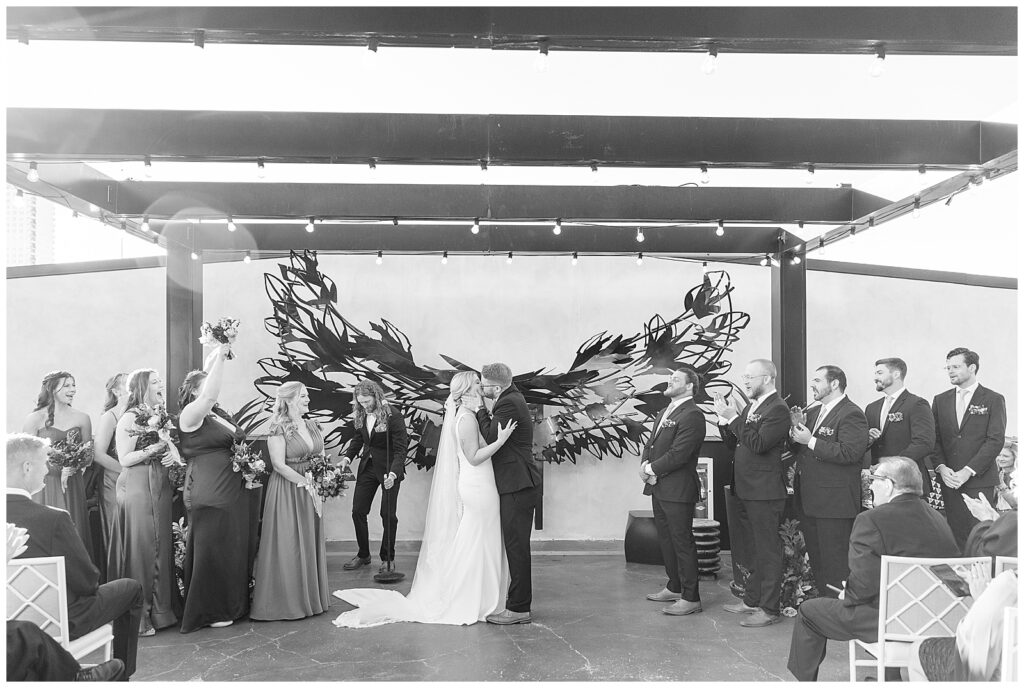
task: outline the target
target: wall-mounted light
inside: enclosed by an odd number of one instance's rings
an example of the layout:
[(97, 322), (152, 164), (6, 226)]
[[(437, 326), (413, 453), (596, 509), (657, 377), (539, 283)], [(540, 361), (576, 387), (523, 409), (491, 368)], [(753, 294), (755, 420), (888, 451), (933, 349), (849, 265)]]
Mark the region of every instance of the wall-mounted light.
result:
[(251, 263), (252, 259), (251, 255), (251, 251), (247, 250), (246, 249), (243, 259), (243, 263), (247, 264)]
[(475, 235), (479, 234), (480, 228), (480, 218), (474, 218), (473, 224), (471, 228), (471, 233)]
[(442, 255), (441, 262), (442, 265), (447, 265), (448, 261), (448, 251), (444, 250)]
[(383, 261), (383, 253), (380, 249), (376, 255), (376, 265), (381, 265)]
[(511, 265), (512, 265), (513, 261), (513, 252), (509, 251), (507, 255), (506, 262), (506, 264)]
[(805, 184), (810, 185), (814, 183), (815, 179), (815, 164), (808, 164), (806, 169), (807, 173), (805, 180)]
[(553, 234), (557, 236), (562, 233), (562, 220), (559, 218), (557, 218), (554, 223), (552, 230)]
[(148, 217), (144, 217), (142, 222), (141, 225), (141, 229), (145, 232), (149, 232), (150, 230), (150, 225)]
[(266, 172), (264, 160), (261, 158), (257, 160), (257, 177), (260, 179), (264, 179), (266, 175)]
[(574, 268), (578, 263), (578, 252), (574, 251), (572, 253), (571, 264)]
[(643, 264), (643, 252), (638, 252), (636, 262), (637, 266), (642, 266)]
[(720, 237), (724, 236), (725, 230), (724, 220), (718, 220), (717, 227), (715, 232), (716, 236)]
[(153, 173), (152, 166), (152, 162), (150, 156), (146, 155), (144, 159), (144, 174), (146, 178), (151, 178)]
[(229, 232), (233, 232), (237, 230), (237, 225), (233, 220), (232, 216), (227, 216), (227, 228)]
[(638, 227), (637, 230), (636, 236), (635, 238), (638, 243), (640, 243), (644, 242), (645, 238), (642, 228)]
[(710, 181), (710, 177), (707, 164), (700, 164), (700, 182), (703, 184), (708, 184)]

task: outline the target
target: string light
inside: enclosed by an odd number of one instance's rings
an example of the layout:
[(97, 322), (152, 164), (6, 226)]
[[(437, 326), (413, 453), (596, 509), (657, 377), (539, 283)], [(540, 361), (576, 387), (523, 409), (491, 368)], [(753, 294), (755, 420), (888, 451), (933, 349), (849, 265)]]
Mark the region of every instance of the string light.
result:
[(380, 249), (377, 253), (376, 258), (376, 265), (381, 265), (383, 261), (383, 253)]
[(716, 236), (720, 237), (724, 236), (725, 231), (724, 222), (723, 220), (719, 220), (718, 225), (715, 232)]
[(718, 53), (716, 47), (712, 46), (708, 50), (701, 67), (702, 72), (706, 75), (712, 75), (717, 70), (717, 57)]
[(809, 185), (813, 184), (815, 180), (815, 168), (814, 164), (807, 164), (807, 175), (805, 181), (806, 184)]
[(703, 184), (708, 184), (710, 181), (710, 177), (707, 165), (703, 164), (700, 167), (700, 182)]
[(231, 216), (228, 216), (227, 221), (227, 228), (230, 233), (236, 231), (237, 227)]
[(873, 228), (875, 225), (875, 219), (873, 216), (869, 216), (868, 219), (868, 227)]
[(912, 213), (911, 214), (913, 219), (919, 219), (921, 214), (920, 197), (915, 197)]
[(144, 217), (142, 223), (141, 222), (141, 227), (144, 232), (149, 232), (150, 230), (150, 225), (148, 217)]
[(122, 220), (120, 223), (120, 230), (123, 231), (127, 231), (127, 225), (126, 221)]
[(768, 254), (764, 254), (764, 255), (759, 262), (760, 266), (764, 267), (767, 266), (769, 261)]
[(636, 263), (639, 267), (643, 265), (643, 253), (639, 252), (637, 255)]
[(257, 160), (257, 177), (260, 179), (264, 179), (266, 175), (266, 170), (264, 160), (261, 158)]
[(708, 271), (708, 265), (706, 261), (705, 261), (703, 262), (702, 263), (702, 272), (705, 276), (706, 275)]
[(544, 39), (539, 41), (538, 42), (538, 54), (534, 57), (533, 66), (535, 71), (539, 73), (547, 72), (549, 68), (549, 45), (548, 40)]
[(152, 168), (152, 164), (150, 156), (145, 156), (144, 161), (144, 174), (146, 178), (151, 178), (153, 173)]
[(29, 166), (29, 170), (26, 177), (28, 181), (34, 183), (39, 181), (39, 176), (38, 167), (36, 162), (30, 162)]
[(595, 173), (598, 172), (598, 165), (595, 161), (590, 164), (591, 171)]
[(191, 251), (190, 258), (193, 260), (198, 260), (199, 256), (198, 255), (194, 250), (192, 253)]
[(922, 175), (926, 174), (927, 170), (926, 165), (923, 164), (918, 166), (918, 173)]
[(506, 263), (511, 266), (513, 262), (513, 252), (509, 251), (507, 255)]
[(781, 267), (781, 264), (778, 259), (774, 256), (770, 256), (769, 260), (770, 260), (772, 267), (777, 268)]
[(307, 233), (313, 233), (315, 230), (314, 217), (310, 216), (306, 225), (305, 224), (305, 229)]
[(799, 265), (801, 262), (801, 257), (798, 255), (794, 254), (791, 259), (791, 261), (790, 261), (792, 265)]
[(878, 45), (875, 50), (875, 57), (869, 71), (870, 76), (878, 78), (883, 73), (885, 64), (886, 54), (884, 45)]
[(480, 158), (479, 163), (479, 164), (481, 172), (486, 172), (488, 168), (488, 164), (486, 160)]
[(819, 239), (819, 243), (818, 256), (824, 256), (826, 252), (826, 245), (824, 237)]
[(479, 234), (480, 228), (480, 218), (474, 218), (473, 224), (471, 228), (471, 233), (475, 235)]
[(575, 251), (573, 251), (572, 254), (571, 264), (573, 267), (577, 266), (578, 262), (578, 253)]
[(251, 263), (252, 259), (251, 256), (251, 252), (248, 250), (246, 250), (243, 260), (244, 263), (247, 264)]
[(369, 169), (371, 172), (376, 170), (377, 168), (376, 159), (371, 158), (369, 161), (368, 166), (369, 164)]
[(397, 216), (392, 219), (393, 226), (399, 226), (399, 220)]
[(642, 228), (638, 227), (637, 229), (636, 240), (639, 244), (640, 243), (644, 242), (645, 238)]
[(378, 50), (379, 44), (378, 38), (374, 37), (369, 37), (367, 43), (368, 54), (376, 55)]
[(553, 226), (552, 231), (555, 236), (562, 234), (562, 220), (559, 218), (557, 218)]
[[(91, 213), (96, 213), (99, 209), (99, 207), (94, 204), (90, 202), (88, 205), (88, 208)], [(20, 189), (19, 191), (19, 197), (21, 194)]]

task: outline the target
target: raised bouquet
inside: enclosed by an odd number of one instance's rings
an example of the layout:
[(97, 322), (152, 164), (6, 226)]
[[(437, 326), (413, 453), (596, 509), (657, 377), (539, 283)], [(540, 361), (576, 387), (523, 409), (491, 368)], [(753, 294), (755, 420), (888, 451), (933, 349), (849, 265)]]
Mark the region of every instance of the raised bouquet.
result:
[(93, 460), (94, 449), (93, 440), (82, 442), (80, 432), (75, 428), (67, 434), (65, 438), (52, 444), (49, 449), (48, 461), (49, 465), (62, 471), (61, 480), (62, 491), (66, 490), (68, 477), (76, 471), (85, 469)]
[[(233, 344), (238, 334), (238, 329), (240, 325), (240, 321), (234, 318), (222, 317), (214, 324), (207, 322), (202, 323), (200, 330), (201, 332), (200, 342), (205, 345), (211, 345), (215, 343), (228, 344)], [(233, 353), (229, 350), (226, 356), (229, 360), (234, 358)]]
[(242, 474), (247, 489), (254, 489), (260, 487), (262, 480), (268, 473), (265, 462), (259, 453), (254, 451), (251, 443), (241, 442), (235, 442), (232, 446), (232, 470)]

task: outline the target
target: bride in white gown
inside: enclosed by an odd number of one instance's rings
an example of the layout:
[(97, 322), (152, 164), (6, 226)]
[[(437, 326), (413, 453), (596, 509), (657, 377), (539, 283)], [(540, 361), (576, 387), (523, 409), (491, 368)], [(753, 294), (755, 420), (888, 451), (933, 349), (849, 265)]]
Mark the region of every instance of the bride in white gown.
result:
[(367, 627), (400, 621), (460, 625), (472, 624), (501, 609), (508, 584), (508, 570), (501, 532), (498, 495), (490, 458), (505, 442), (517, 425), (513, 422), (499, 430), (496, 442), (485, 446), (474, 414), (460, 405), (463, 397), (479, 396), (479, 377), (474, 372), (460, 372), (453, 377), (447, 401), (426, 515), (423, 540), (410, 593), (406, 597), (396, 591), (376, 588), (334, 591), (333, 595), (357, 607), (340, 615), (333, 623), (340, 627)]

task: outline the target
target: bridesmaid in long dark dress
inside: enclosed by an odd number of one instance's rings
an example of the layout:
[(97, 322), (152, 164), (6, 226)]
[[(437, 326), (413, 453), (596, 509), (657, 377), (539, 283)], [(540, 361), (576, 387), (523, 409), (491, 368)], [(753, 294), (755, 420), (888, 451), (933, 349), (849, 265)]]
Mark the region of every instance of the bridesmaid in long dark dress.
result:
[(96, 425), (94, 439), (94, 462), (93, 467), (99, 474), (99, 501), (101, 520), (104, 558), (101, 570), (105, 570), (107, 563), (107, 554), (117, 511), (116, 483), (122, 469), (116, 453), (115, 431), (117, 423), (127, 409), (128, 394), (125, 384), (126, 373), (117, 373), (106, 381), (105, 388), (107, 397), (101, 414)]
[(310, 456), (324, 450), (323, 436), (317, 424), (302, 417), (309, 409), (309, 395), (304, 385), (297, 382), (286, 382), (279, 388), (271, 421), (268, 447), (274, 470), (268, 481), (262, 530), (255, 568), (255, 590), (250, 618), (257, 620), (301, 619), (328, 611), (330, 603), (326, 565), (325, 533), (322, 518), (316, 514), (314, 498), (307, 487), (309, 483), (305, 476)]
[[(54, 444), (65, 439), (71, 433), (83, 442), (92, 439), (92, 429), (90, 416), (70, 406), (77, 391), (74, 377), (66, 371), (52, 371), (43, 378), (36, 408), (26, 419), (23, 428), (24, 432), (48, 439)], [(89, 552), (93, 552), (91, 529), (89, 525), (83, 472), (50, 467), (44, 489), (32, 497), (34, 501), (65, 510), (69, 513), (78, 533)], [(61, 486), (63, 476), (65, 485)]]
[(171, 520), (172, 488), (167, 476), (169, 464), (179, 460), (178, 450), (165, 432), (158, 439), (149, 434), (138, 437), (129, 433), (136, 423), (140, 404), (150, 408), (164, 404), (163, 381), (154, 369), (140, 369), (132, 372), (128, 378), (128, 410), (122, 415), (115, 432), (117, 455), (123, 469), (118, 478), (116, 489), (118, 506), (108, 560), (108, 575), (110, 579), (125, 577), (133, 578), (142, 584), (144, 603), (140, 634), (147, 636), (176, 623), (181, 611), (181, 597), (175, 580)]
[(249, 492), (240, 473), (234, 472), (232, 466), (232, 444), (245, 438), (244, 434), (217, 404), (228, 346), (222, 345), (207, 357), (206, 371), (193, 371), (187, 375), (179, 393), (180, 450), (187, 463), (184, 498), (189, 524), (184, 563), (185, 606), (180, 631), (186, 634), (208, 625), (217, 628), (227, 626), (248, 613), (249, 603), (248, 567), (250, 514)]

